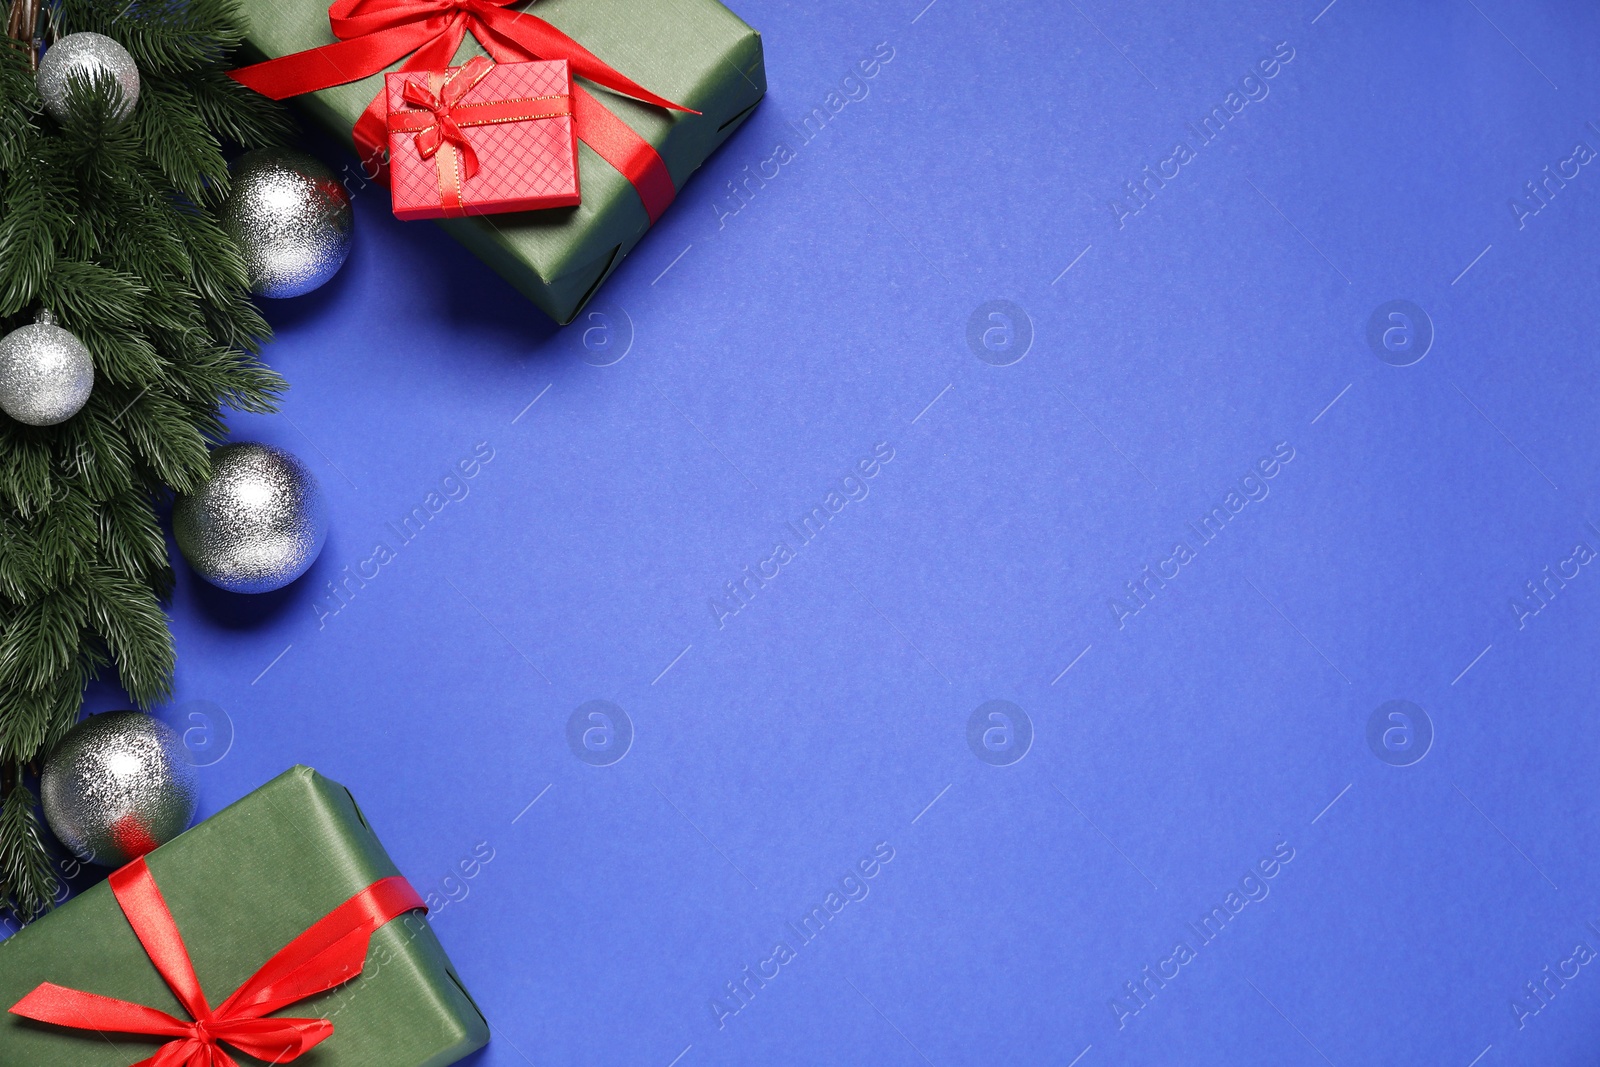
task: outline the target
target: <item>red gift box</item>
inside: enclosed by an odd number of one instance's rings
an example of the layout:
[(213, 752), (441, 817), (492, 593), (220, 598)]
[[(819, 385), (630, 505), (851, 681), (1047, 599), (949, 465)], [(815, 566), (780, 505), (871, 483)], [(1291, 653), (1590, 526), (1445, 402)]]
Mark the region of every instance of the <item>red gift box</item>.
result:
[(390, 169), (394, 215), (403, 220), (462, 216), (572, 206), (580, 202), (570, 71), (565, 60), (496, 64), (480, 55), (462, 66), (440, 71), (393, 72), (386, 75)]

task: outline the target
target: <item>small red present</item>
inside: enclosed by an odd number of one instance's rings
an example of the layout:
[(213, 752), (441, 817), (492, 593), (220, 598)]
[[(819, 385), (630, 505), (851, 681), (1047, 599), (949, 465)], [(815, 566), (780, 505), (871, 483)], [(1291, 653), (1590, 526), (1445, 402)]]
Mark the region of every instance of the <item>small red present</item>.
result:
[(394, 215), (403, 220), (454, 217), (571, 206), (580, 203), (570, 72), (566, 60), (496, 64), (480, 55), (462, 66), (440, 71), (405, 71), (386, 74), (390, 168)]

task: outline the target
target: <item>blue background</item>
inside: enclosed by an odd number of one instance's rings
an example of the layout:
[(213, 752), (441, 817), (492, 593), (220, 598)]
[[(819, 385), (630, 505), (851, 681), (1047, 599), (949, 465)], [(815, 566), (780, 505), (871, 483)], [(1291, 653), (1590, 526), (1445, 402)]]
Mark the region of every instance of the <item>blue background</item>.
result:
[[(236, 436), (288, 447), (313, 465), (332, 502), (333, 532), (314, 572), (281, 594), (245, 600), (208, 589), (183, 567), (172, 611), (180, 658), (172, 717), (205, 755), (203, 815), (301, 761), (351, 786), (403, 871), (442, 901), (434, 925), (495, 1029), (477, 1064), (675, 1064), (1583, 1064), (1600, 1051), (1600, 966), (1569, 963), (1564, 987), (1540, 970), (1600, 947), (1600, 838), (1593, 815), (1600, 568), (1584, 565), (1541, 606), (1524, 587), (1600, 541), (1594, 240), (1600, 167), (1584, 166), (1536, 214), (1509, 205), (1583, 141), (1600, 150), (1599, 16), (1587, 5), (1479, 0), (1146, 4), (746, 0), (739, 13), (764, 33), (771, 93), (572, 327), (559, 330), (433, 226), (394, 222), (381, 189), (356, 190), (357, 249), (323, 292), (267, 308), (278, 334), (266, 357), (294, 383), (280, 416), (234, 419)], [(622, 761), (595, 767), (567, 742), (568, 718), (591, 699), (620, 706), (635, 734)], [(1005, 767), (968, 745), (968, 719), (987, 700), (1012, 701), (1032, 726), (1031, 750)], [(1395, 298), (1420, 306), (1434, 334), (1424, 358), (1402, 368), (1367, 341), (1368, 319)], [(787, 930), (882, 841), (894, 857), (809, 945)], [(894, 456), (808, 545), (786, 531), (883, 442)], [(1209, 544), (1188, 529), (1283, 442), (1294, 456)], [(1293, 56), (1209, 145), (1190, 130), (1283, 41)], [(1294, 855), (1209, 945), (1190, 928), (1276, 848)], [(403, 547), (391, 529), (483, 441), (494, 457)], [(1132, 615), (1109, 606), (1182, 538), (1196, 556)], [(796, 556), (721, 622), (711, 604), (783, 538)], [(1110, 204), (1182, 139), (1195, 155), (1135, 213)], [(1196, 956), (1144, 1003), (1119, 998), (1182, 939)], [(798, 953), (743, 1004), (726, 990), (784, 939)], [(1368, 744), (1369, 718), (1391, 699), (1420, 706), (1385, 746)], [(383, 541), (397, 554), (341, 602), (326, 596)], [(726, 199), (783, 142), (794, 159)], [(809, 141), (789, 126), (819, 106), (829, 120)]]

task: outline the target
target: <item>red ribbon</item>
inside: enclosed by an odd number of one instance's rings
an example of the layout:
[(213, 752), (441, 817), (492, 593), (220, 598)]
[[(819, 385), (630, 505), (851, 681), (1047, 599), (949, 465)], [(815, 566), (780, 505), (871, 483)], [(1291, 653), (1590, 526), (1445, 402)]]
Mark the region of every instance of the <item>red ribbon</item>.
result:
[[(330, 25), (337, 42), (232, 71), (231, 78), (278, 100), (355, 81), (376, 74), (407, 55), (401, 71), (445, 69), (469, 31), (497, 62), (566, 59), (575, 74), (619, 93), (664, 108), (699, 114), (652, 92), (617, 71), (567, 35), (534, 15), (508, 10), (517, 0), (336, 0), (329, 9)], [(574, 85), (573, 108), (578, 137), (633, 183), (653, 224), (677, 194), (672, 179), (657, 151), (588, 91)], [(384, 94), (380, 93), (355, 125), (355, 139), (366, 160), (381, 159), (386, 131)]]
[(402, 92), (404, 100), (418, 110), (390, 111), (387, 125), (391, 132), (415, 132), (414, 142), (422, 159), (434, 159), (437, 167), (441, 206), (449, 217), (467, 213), (461, 185), (462, 176), (470, 180), (480, 170), (477, 155), (462, 128), (571, 115), (570, 97), (558, 96), (461, 104), (464, 95), (481, 82), (494, 68), (493, 62), (480, 55), (450, 72), (429, 71), (426, 85), (413, 78), (405, 81)]
[(193, 1021), (189, 1023), (150, 1007), (43, 982), (10, 1009), (12, 1013), (41, 1022), (79, 1029), (171, 1037), (154, 1055), (131, 1067), (238, 1067), (219, 1044), (225, 1041), (251, 1057), (275, 1063), (292, 1061), (334, 1033), (328, 1019), (263, 1018), (270, 1013), (357, 977), (363, 968), (371, 933), (399, 915), (425, 906), (409, 883), (400, 875), (382, 879), (340, 905), (279, 951), (215, 1010), (209, 1007), (176, 924), (142, 857), (111, 874), (108, 883), (146, 953)]

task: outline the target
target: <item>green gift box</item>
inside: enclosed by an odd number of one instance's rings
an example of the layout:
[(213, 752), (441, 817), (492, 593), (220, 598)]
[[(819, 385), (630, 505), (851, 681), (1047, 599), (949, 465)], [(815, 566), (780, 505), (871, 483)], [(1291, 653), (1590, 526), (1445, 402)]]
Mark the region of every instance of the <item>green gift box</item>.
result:
[[(144, 858), (183, 940), (206, 998), (214, 1009), (286, 945), (361, 891), (398, 873), (346, 788), (304, 767), (295, 767)], [(68, 1028), (26, 1020), (6, 1010), (45, 982), (160, 1010), (183, 1021), (189, 1018), (142, 946), (107, 882), (101, 882), (0, 945), (0, 1065), (123, 1067), (153, 1055), (166, 1039)], [(361, 974), (349, 982), (282, 1008), (267, 1018), (329, 1019), (334, 1033), (294, 1061), (298, 1067), (444, 1067), (488, 1043), (489, 1028), (420, 912), (408, 912), (378, 927), (371, 937)], [(227, 1047), (239, 1064), (263, 1063)]]
[[(699, 114), (689, 114), (651, 106), (574, 78), (658, 152), (677, 189), (749, 115), (766, 91), (761, 36), (716, 0), (545, 0), (525, 7), (638, 84)], [(633, 184), (586, 145), (579, 143), (579, 207), (437, 221), (559, 323), (569, 322), (650, 227), (651, 221)], [(242, 6), (250, 26), (248, 49), (273, 59), (333, 43), (327, 0), (244, 0)], [(382, 73), (298, 97), (314, 118), (353, 146), (353, 125), (384, 86)], [(454, 66), (484, 51), (469, 33), (457, 51)], [(352, 171), (352, 188), (366, 179)]]

